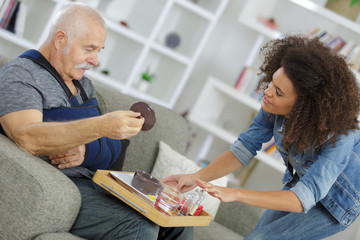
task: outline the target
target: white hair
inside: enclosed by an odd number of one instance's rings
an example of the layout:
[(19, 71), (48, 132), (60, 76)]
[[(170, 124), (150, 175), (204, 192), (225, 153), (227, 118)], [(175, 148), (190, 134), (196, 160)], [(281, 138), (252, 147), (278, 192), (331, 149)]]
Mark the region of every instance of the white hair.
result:
[(98, 23), (105, 29), (105, 22), (98, 12), (89, 6), (83, 3), (70, 3), (61, 8), (59, 12), (56, 15), (52, 22), (47, 40), (46, 39), (47, 44), (50, 44), (54, 37), (57, 31), (62, 30), (66, 32), (67, 38), (67, 44), (64, 50), (64, 54), (67, 54), (70, 49), (71, 43), (74, 38), (82, 38), (85, 34), (88, 29), (88, 24), (89, 20), (94, 20)]

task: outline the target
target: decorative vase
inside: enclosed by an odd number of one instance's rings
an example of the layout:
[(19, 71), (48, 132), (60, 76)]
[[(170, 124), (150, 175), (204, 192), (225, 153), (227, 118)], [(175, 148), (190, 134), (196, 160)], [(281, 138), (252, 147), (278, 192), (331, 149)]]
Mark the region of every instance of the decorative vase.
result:
[(146, 81), (142, 79), (139, 81), (138, 87), (138, 91), (139, 90), (143, 92), (146, 92), (149, 86), (150, 86), (150, 82)]
[(332, 11), (333, 11), (353, 21), (355, 21), (360, 11), (360, 3), (356, 3), (355, 5), (351, 6), (350, 5), (351, 0), (335, 0), (331, 1), (327, 1), (325, 7)]

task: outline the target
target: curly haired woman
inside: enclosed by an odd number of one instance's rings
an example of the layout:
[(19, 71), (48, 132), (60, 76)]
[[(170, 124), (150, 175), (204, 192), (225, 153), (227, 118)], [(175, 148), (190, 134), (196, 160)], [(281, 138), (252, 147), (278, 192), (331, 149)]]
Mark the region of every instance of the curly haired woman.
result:
[[(325, 46), (317, 39), (310, 39), (300, 36), (287, 36), (287, 37), (270, 41), (261, 50), (265, 59), (260, 69), (262, 78), (259, 84), (264, 90), (261, 108), (246, 132), (241, 133), (236, 141), (230, 146), (230, 150), (222, 154), (206, 167), (193, 174), (170, 176), (162, 180), (184, 192), (193, 188), (197, 185), (205, 189), (208, 193), (224, 202), (237, 201), (250, 205), (267, 209), (261, 218), (253, 232), (244, 239), (252, 239), (321, 239), (335, 234), (347, 228), (358, 217), (360, 210), (360, 135), (357, 117), (360, 109), (360, 93), (355, 77), (344, 59)], [(269, 141), (274, 136), (277, 149), (280, 153), (287, 167), (283, 180), (285, 184), (281, 191), (258, 191), (236, 188), (218, 187), (207, 182), (225, 175), (249, 163), (265, 142)]]

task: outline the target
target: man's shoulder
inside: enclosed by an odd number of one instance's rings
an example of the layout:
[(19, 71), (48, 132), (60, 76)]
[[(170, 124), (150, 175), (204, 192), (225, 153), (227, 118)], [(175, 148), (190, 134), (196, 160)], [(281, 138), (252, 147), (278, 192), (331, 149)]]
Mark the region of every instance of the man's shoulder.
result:
[(36, 72), (41, 70), (40, 66), (31, 60), (29, 59), (23, 58), (19, 58), (19, 57), (12, 60), (11, 60), (2, 67), (1, 66), (0, 72), (1, 74), (6, 73), (8, 73), (14, 71), (23, 71)]

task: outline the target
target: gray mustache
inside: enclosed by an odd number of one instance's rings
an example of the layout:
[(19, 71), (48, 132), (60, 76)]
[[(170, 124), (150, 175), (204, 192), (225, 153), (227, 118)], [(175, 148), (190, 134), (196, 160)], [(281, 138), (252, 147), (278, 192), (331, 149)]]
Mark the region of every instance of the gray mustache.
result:
[(92, 68), (92, 65), (88, 63), (84, 62), (86, 63), (82, 63), (75, 66), (76, 69), (83, 69), (88, 70)]

